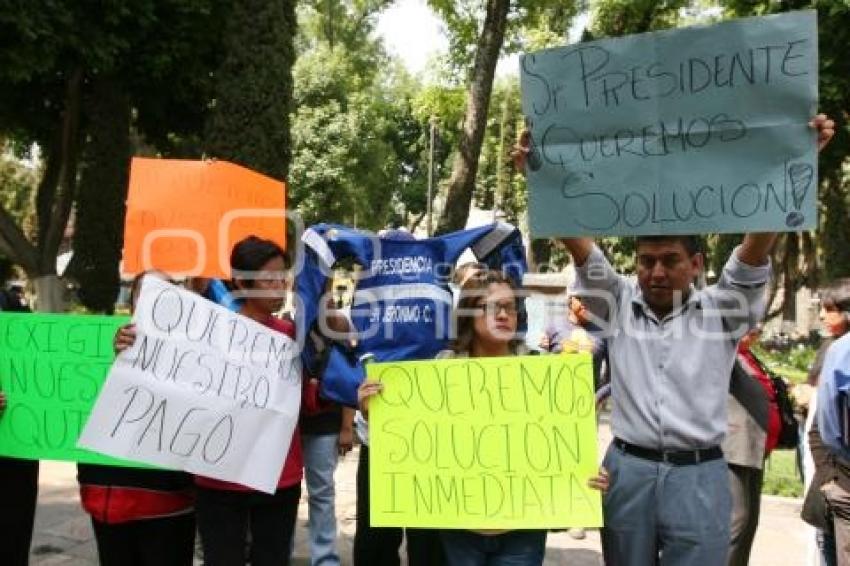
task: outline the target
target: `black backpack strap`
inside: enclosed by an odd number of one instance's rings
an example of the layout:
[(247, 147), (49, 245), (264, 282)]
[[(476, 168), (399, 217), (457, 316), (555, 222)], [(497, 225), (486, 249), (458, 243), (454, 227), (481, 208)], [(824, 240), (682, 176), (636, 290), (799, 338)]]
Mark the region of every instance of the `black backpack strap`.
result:
[(730, 393), (744, 408), (753, 418), (764, 431), (768, 428), (770, 404), (769, 399), (762, 385), (746, 371), (736, 358), (732, 371), (730, 382)]

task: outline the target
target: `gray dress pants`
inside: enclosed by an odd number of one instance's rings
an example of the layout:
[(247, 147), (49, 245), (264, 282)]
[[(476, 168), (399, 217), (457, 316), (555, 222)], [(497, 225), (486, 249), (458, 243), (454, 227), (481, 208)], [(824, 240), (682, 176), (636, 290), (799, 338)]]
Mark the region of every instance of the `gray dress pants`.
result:
[(603, 554), (607, 566), (725, 566), (729, 549), (730, 533), (731, 501), (727, 462), (722, 458), (691, 465), (673, 465), (649, 460), (626, 454), (612, 444), (609, 448), (603, 464), (609, 470), (611, 487), (603, 497), (604, 527), (602, 531)]

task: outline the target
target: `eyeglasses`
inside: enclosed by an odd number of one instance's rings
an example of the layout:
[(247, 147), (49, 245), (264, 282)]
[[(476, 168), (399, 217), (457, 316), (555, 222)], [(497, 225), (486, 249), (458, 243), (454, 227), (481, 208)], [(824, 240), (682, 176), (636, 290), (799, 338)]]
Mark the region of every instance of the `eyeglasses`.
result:
[(479, 314), (485, 314), (490, 317), (497, 317), (503, 310), (508, 317), (517, 316), (518, 311), (516, 303), (512, 301), (508, 302), (491, 303), (486, 302), (478, 306)]

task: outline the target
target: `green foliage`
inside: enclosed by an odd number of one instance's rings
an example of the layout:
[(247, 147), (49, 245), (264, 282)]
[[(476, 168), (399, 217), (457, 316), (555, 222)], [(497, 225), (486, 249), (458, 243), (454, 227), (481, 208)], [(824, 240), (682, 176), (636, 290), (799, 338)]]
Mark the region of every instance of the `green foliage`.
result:
[[(430, 122), (415, 115), (413, 95), (410, 90), (396, 96), (388, 108), (391, 126), (388, 137), (392, 147), (396, 164), (395, 177), (395, 198), (397, 205), (395, 223), (405, 225), (415, 224), (426, 213), (430, 136)], [(443, 137), (437, 121), (435, 125), (434, 156), (434, 177), (435, 181), (444, 175), (447, 160), (450, 154), (450, 146)], [(413, 215), (413, 220), (409, 219), (407, 215)]]
[(612, 37), (658, 30), (673, 27), (678, 23), (680, 9), (690, 4), (688, 0), (601, 0), (594, 4), (593, 22), (591, 26), (591, 31), (594, 37)]
[(475, 55), (475, 49), (484, 12), (483, 2), (474, 0), (429, 0), (429, 5), (440, 17), (445, 24), (448, 32), (449, 44), (448, 60), (452, 68), (465, 78)]
[[(429, 129), (429, 114), (421, 101), (414, 99), (420, 87), (403, 69), (385, 53), (380, 43), (372, 37), (377, 10), (387, 2), (359, 2), (324, 1), (304, 4), (299, 13), (301, 25), (298, 46), (302, 51), (294, 68), (296, 109), (292, 119), (294, 153), (290, 179), (292, 205), (297, 207), (307, 225), (318, 222), (339, 222), (379, 230), (392, 222), (407, 223), (409, 214), (421, 218), (426, 206)], [(438, 143), (437, 160), (445, 156), (444, 143)]]
[(759, 359), (772, 371), (784, 377), (793, 383), (801, 383), (806, 381), (810, 367), (813, 365), (816, 355), (817, 350), (812, 347), (794, 347), (785, 352), (775, 351), (768, 351), (759, 346), (755, 346), (754, 351)]
[(38, 173), (33, 167), (29, 167), (22, 163), (15, 154), (11, 143), (0, 140), (0, 205), (9, 213), (19, 226), (31, 229), (33, 222), (33, 201), (38, 180)]
[(279, 179), (287, 178), (291, 156), (289, 117), (292, 106), (292, 67), (295, 60), (294, 38), (297, 27), (294, 4), (291, 0), (242, 0), (234, 3), (226, 29), (224, 42), (225, 56), (216, 74), (215, 99), (207, 125), (205, 138), (207, 150), (211, 156), (232, 161)]
[(845, 168), (850, 147), (850, 133), (847, 110), (850, 106), (850, 59), (847, 55), (847, 46), (850, 42), (850, 4), (845, 0), (794, 0), (779, 2), (768, 0), (722, 0), (721, 5), (725, 8), (727, 16), (736, 17), (774, 13), (785, 11), (816, 8), (818, 13), (819, 95), (820, 111), (826, 113), (836, 121), (836, 134), (829, 146), (819, 156), (819, 168), (822, 220), (823, 229), (816, 233), (817, 245), (820, 251), (821, 283), (850, 274), (850, 250), (847, 245), (850, 232), (847, 221), (847, 201), (850, 184)]
[[(500, 54), (529, 49), (525, 38), (529, 29), (537, 29), (535, 39), (540, 43), (553, 43), (558, 32), (564, 34), (577, 8), (575, 2), (557, 2), (546, 0), (529, 0), (518, 2), (504, 0), (466, 1), (429, 0), (429, 4), (441, 17), (446, 25), (449, 38), (448, 60), (451, 67), (467, 86), (463, 125), (458, 136), (458, 150), (454, 159), (444, 207), (438, 225), (437, 234), (460, 229), (465, 225), (471, 202), (474, 197), (484, 138), (487, 133), (495, 66)], [(488, 158), (491, 168), (498, 172), (499, 184), (507, 180), (500, 158)], [(520, 194), (508, 208), (517, 209), (524, 207), (524, 197)], [(507, 128), (500, 127), (501, 138)], [(509, 210), (509, 216), (517, 216), (516, 212)], [(504, 141), (500, 139), (497, 146), (502, 147)], [(508, 123), (499, 116), (500, 123)]]
[[(580, 6), (580, 2), (573, 1), (539, 0), (522, 0), (512, 4), (509, 12), (503, 47), (503, 53), (514, 53), (539, 49), (563, 44), (568, 29)], [(486, 2), (479, 0), (428, 0), (429, 4), (445, 23), (449, 40), (448, 64), (465, 83), (475, 55), (476, 46), (483, 22)]]
[(630, 237), (605, 237), (598, 239), (599, 245), (605, 252), (612, 264), (619, 272), (626, 273), (634, 273), (635, 269), (635, 239)]
[(479, 208), (488, 209), (495, 208), (502, 212), (506, 221), (518, 224), (521, 216), (527, 207), (527, 196), (525, 178), (515, 169), (510, 155), (523, 123), (523, 118), (520, 103), (519, 85), (513, 80), (502, 80), (495, 85), (491, 101), (491, 112), (487, 124), (475, 189), (473, 193), (473, 200)]
[[(11, 143), (0, 140), (0, 206), (7, 211), (18, 225), (31, 230), (33, 225), (33, 202), (37, 181), (37, 172), (31, 167), (26, 166), (15, 154)], [(0, 253), (0, 289), (10, 279), (17, 277), (12, 260)]]
[[(221, 29), (229, 3), (208, 0), (142, 0), (131, 3), (17, 3), (16, 8), (0, 12), (0, 134), (13, 140), (17, 148), (27, 148), (37, 141), (43, 161), (31, 222), (5, 218), (0, 233), (0, 246), (27, 270), (30, 277), (54, 273), (56, 257), (69, 214), (76, 200), (78, 219), (75, 242), (77, 270), (83, 284), (81, 293), (95, 310), (111, 310), (110, 299), (117, 292), (118, 262), (123, 232), (123, 212), (132, 110), (134, 137), (160, 146), (162, 153), (199, 156), (199, 133), (210, 102), (211, 75), (220, 55)], [(112, 99), (103, 98), (102, 86), (109, 82)]]
[[(19, 2), (15, 10), (0, 10), (0, 130), (12, 134), (25, 145), (35, 140), (48, 147), (59, 114), (62, 110), (63, 85), (71, 70), (78, 67), (88, 74), (120, 75), (130, 91), (138, 92), (136, 99), (141, 109), (140, 121), (153, 126), (145, 117), (155, 107), (159, 107), (156, 118), (165, 117), (165, 109), (185, 111), (194, 120), (205, 111), (205, 99), (196, 95), (208, 79), (210, 68), (202, 66), (216, 56), (224, 3), (211, 0), (141, 0), (131, 3), (51, 2), (49, 8), (38, 2)], [(167, 125), (159, 121), (158, 128), (172, 128), (187, 121), (185, 116), (176, 112), (168, 116)], [(162, 103), (167, 100), (183, 102), (178, 105)]]
[(376, 228), (383, 227), (391, 210), (387, 192), (390, 187), (391, 148), (385, 137), (388, 124), (376, 111), (369, 97), (361, 95), (348, 96), (344, 104), (336, 100), (331, 100), (319, 107), (300, 106), (294, 118), (293, 133), (295, 156), (291, 170), (291, 201), (299, 210), (307, 225), (319, 222), (337, 222)]
[(374, 64), (384, 56), (382, 49), (364, 30), (373, 31), (376, 17), (382, 10), (392, 4), (392, 0), (303, 0), (298, 3), (299, 21), (299, 32), (296, 43), (298, 52), (305, 53), (323, 43), (332, 50), (340, 47), (349, 52), (350, 62), (357, 74), (374, 74)]
[(412, 108), (414, 116), (421, 121), (428, 121), (432, 116), (436, 119), (440, 129), (445, 131), (444, 138), (447, 142), (453, 145), (457, 138), (457, 133), (462, 123), (466, 93), (462, 87), (437, 84), (425, 85), (416, 92)]
[(821, 229), (818, 234), (822, 248), (822, 268), (821, 272), (824, 283), (841, 278), (850, 276), (850, 223), (848, 219), (850, 212), (847, 201), (848, 197), (848, 187), (846, 175), (833, 175), (821, 183), (821, 202), (822, 218)]
[(520, 15), (516, 25), (510, 26), (505, 48), (507, 52), (526, 52), (564, 45), (568, 30), (572, 24), (573, 19), (578, 13), (584, 3), (580, 1), (562, 2), (554, 2), (547, 0), (527, 0), (520, 3)]
[(796, 452), (792, 449), (774, 450), (764, 464), (764, 480), (762, 488), (762, 494), (799, 498), (803, 496), (803, 486), (796, 463)]
[(739, 234), (720, 234), (709, 237), (708, 253), (706, 267), (714, 272), (715, 276), (719, 277), (734, 248), (742, 242), (743, 235)]

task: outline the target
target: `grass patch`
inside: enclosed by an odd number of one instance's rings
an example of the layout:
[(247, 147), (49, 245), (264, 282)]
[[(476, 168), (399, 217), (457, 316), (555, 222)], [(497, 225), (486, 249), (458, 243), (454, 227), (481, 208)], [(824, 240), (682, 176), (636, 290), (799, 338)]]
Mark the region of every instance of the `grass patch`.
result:
[(763, 494), (791, 497), (802, 497), (803, 485), (797, 469), (796, 460), (796, 451), (792, 449), (783, 449), (781, 450), (774, 450), (764, 464), (764, 481), (762, 490)]
[(811, 366), (814, 360), (816, 353), (816, 349), (812, 347), (795, 347), (785, 352), (769, 352), (758, 346), (753, 350), (757, 357), (772, 371), (788, 380), (793, 384), (805, 382), (808, 376), (808, 370)]
[(808, 372), (799, 370), (790, 366), (777, 365), (768, 368), (780, 376), (785, 378), (793, 384), (805, 383), (808, 377)]

